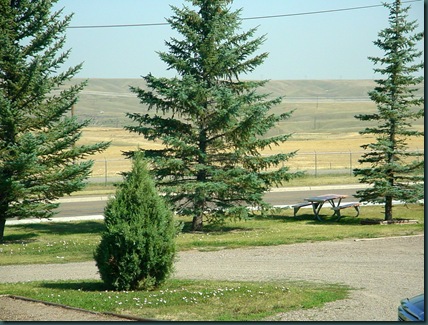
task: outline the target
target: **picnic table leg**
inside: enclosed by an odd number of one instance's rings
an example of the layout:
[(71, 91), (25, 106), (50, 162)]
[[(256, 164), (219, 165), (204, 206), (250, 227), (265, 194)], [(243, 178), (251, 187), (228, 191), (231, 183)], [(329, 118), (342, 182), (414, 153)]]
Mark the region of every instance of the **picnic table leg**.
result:
[(313, 210), (315, 215), (315, 218), (320, 221), (323, 221), (319, 215), (319, 213), (323, 205), (323, 203), (314, 202), (312, 205), (313, 206)]
[(333, 215), (336, 214), (337, 218), (336, 217), (335, 221), (339, 221), (341, 218), (340, 209), (336, 209), (338, 210), (335, 210)]
[(356, 216), (354, 217), (358, 217), (360, 213), (360, 208), (357, 204), (357, 206), (354, 206), (354, 207), (357, 212)]
[(312, 202), (312, 206), (315, 217), (317, 214), (316, 210), (317, 210), (318, 203), (314, 202)]
[(294, 207), (294, 217), (296, 217), (298, 210), (299, 212), (300, 207)]
[[(336, 215), (337, 219), (336, 217), (335, 221), (339, 221), (341, 217), (340, 210), (341, 209), (336, 209), (338, 210), (334, 210), (333, 216)], [(333, 208), (335, 208), (336, 206), (334, 202), (334, 200), (329, 200), (329, 201)], [(342, 198), (339, 198), (337, 205), (337, 208), (338, 206), (339, 208)]]

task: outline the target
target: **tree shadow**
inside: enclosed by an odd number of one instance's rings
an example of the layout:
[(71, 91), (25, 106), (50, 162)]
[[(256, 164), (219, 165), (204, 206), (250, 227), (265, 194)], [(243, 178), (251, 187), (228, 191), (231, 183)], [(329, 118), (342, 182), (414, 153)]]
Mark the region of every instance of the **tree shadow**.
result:
[(219, 233), (224, 233), (238, 231), (246, 231), (249, 229), (248, 228), (237, 226), (230, 225), (216, 224), (208, 224), (204, 225), (203, 230), (204, 231), (193, 231), (192, 228), (192, 222), (190, 221), (185, 221), (184, 223), (183, 221), (183, 226), (181, 232), (184, 233), (208, 233), (212, 234)]
[[(302, 223), (310, 225), (324, 225), (328, 224), (347, 225), (360, 225), (361, 218), (356, 218), (354, 212), (343, 213), (341, 218), (338, 222), (337, 219), (332, 213), (321, 213), (322, 221), (316, 220), (313, 213), (311, 212), (306, 213), (301, 210), (295, 217), (293, 214), (292, 209), (274, 209), (269, 211), (263, 215), (259, 214), (254, 214), (249, 217), (250, 220), (261, 221), (276, 221), (284, 223)], [(205, 224), (202, 231), (192, 231), (192, 221), (182, 221), (181, 233), (208, 233), (212, 234), (219, 233), (224, 233), (240, 231), (248, 231), (249, 229), (245, 227), (231, 225), (229, 221), (227, 225), (221, 223), (217, 224)]]
[(53, 289), (66, 290), (82, 291), (91, 292), (95, 292), (104, 291), (108, 289), (102, 281), (80, 281), (78, 282), (44, 282), (40, 284), (41, 287)]
[[(15, 241), (21, 238), (25, 238), (26, 236), (30, 236), (32, 231), (40, 233), (58, 234), (63, 235), (82, 234), (86, 234), (101, 233), (105, 229), (105, 225), (101, 222), (91, 221), (80, 221), (76, 223), (72, 222), (62, 222), (42, 223), (34, 224), (14, 225), (15, 228), (23, 232), (23, 234), (10, 235), (15, 237)], [(34, 234), (33, 233), (33, 237), (38, 235)], [(8, 240), (10, 240), (10, 236), (8, 236)]]
[(25, 233), (21, 234), (17, 234), (5, 235), (2, 244), (27, 244), (36, 241), (35, 237), (38, 237), (39, 235), (35, 233)]
[(343, 214), (338, 222), (336, 217), (331, 214), (322, 214), (320, 215), (323, 220), (324, 221), (320, 221), (315, 218), (313, 213), (303, 213), (299, 214), (295, 217), (291, 215), (277, 214), (273, 213), (266, 216), (257, 216), (257, 220), (276, 220), (285, 223), (304, 223), (310, 225), (322, 225), (331, 224), (348, 226), (351, 225), (360, 225), (361, 219), (356, 217), (351, 214)]

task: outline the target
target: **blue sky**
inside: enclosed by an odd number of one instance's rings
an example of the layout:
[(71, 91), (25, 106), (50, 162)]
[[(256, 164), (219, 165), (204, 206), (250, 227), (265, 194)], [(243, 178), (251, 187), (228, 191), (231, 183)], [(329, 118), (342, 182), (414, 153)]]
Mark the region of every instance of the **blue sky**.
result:
[[(372, 79), (376, 77), (373, 72), (374, 66), (367, 56), (379, 56), (383, 54), (373, 43), (379, 31), (388, 26), (388, 9), (383, 6), (372, 8), (317, 14), (303, 15), (266, 19), (244, 20), (242, 26), (245, 30), (258, 26), (257, 36), (266, 35), (267, 41), (260, 47), (260, 51), (269, 53), (269, 58), (252, 73), (242, 77), (248, 79), (265, 79), (280, 80), (303, 79)], [(175, 75), (174, 71), (167, 71), (166, 66), (160, 59), (155, 51), (167, 51), (163, 42), (175, 34), (168, 25), (141, 27), (81, 29), (68, 29), (65, 49), (72, 49), (67, 67), (84, 61), (83, 69), (76, 77), (93, 78), (138, 78), (149, 73), (159, 77), (170, 77)], [(172, 13), (170, 5), (180, 7), (189, 2), (178, 0), (59, 0), (54, 9), (64, 8), (65, 13), (75, 13), (70, 26), (163, 23)], [(378, 0), (235, 0), (232, 9), (242, 8), (242, 18), (311, 12), (377, 5), (382, 3)], [(405, 4), (410, 6), (409, 19), (418, 21), (420, 31), (424, 26), (424, 0)], [(418, 48), (423, 49), (422, 42)]]

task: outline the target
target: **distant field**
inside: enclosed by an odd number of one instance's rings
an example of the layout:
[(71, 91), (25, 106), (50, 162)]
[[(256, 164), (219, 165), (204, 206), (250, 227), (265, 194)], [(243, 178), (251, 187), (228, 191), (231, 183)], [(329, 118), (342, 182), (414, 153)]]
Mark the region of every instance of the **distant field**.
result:
[[(293, 151), (298, 150), (297, 156), (287, 164), (294, 170), (314, 170), (316, 164), (317, 170), (351, 169), (357, 167), (362, 151), (360, 147), (363, 144), (370, 143), (374, 139), (367, 137), (363, 137), (355, 132), (347, 133), (296, 133), (293, 138), (280, 145), (262, 153), (268, 154)], [(79, 142), (83, 144), (104, 141), (112, 141), (112, 145), (105, 151), (90, 158), (95, 160), (95, 163), (92, 177), (116, 176), (121, 172), (129, 170), (131, 165), (129, 160), (124, 159), (123, 154), (124, 151), (136, 150), (138, 148), (161, 148), (161, 144), (146, 141), (143, 137), (130, 133), (124, 129), (118, 128), (91, 127), (84, 130), (82, 140)], [(424, 150), (423, 138), (418, 138), (408, 143), (411, 150)]]
[[(269, 94), (273, 97), (284, 96), (283, 102), (271, 110), (275, 113), (294, 110), (293, 116), (287, 121), (280, 124), (277, 130), (272, 131), (278, 133), (290, 132), (305, 133), (328, 133), (357, 132), (365, 126), (353, 117), (357, 114), (372, 112), (376, 109), (375, 105), (369, 100), (367, 92), (373, 89), (376, 84), (371, 80), (287, 80), (281, 81), (275, 80), (269, 82), (260, 92)], [(74, 112), (77, 117), (91, 120), (93, 126), (121, 128), (125, 125), (131, 124), (131, 120), (124, 115), (129, 112), (145, 113), (146, 109), (144, 105), (140, 104), (137, 96), (129, 91), (129, 85), (145, 88), (144, 79), (89, 79), (88, 86), (81, 92), (79, 101), (75, 106)], [(423, 120), (415, 122), (415, 127), (423, 129)], [(423, 84), (419, 94), (423, 97)], [(77, 78), (75, 82), (82, 80)]]
[[(376, 86), (374, 80), (286, 80), (282, 81), (270, 81), (260, 92), (269, 94), (273, 97), (284, 96), (282, 103), (271, 110), (275, 113), (279, 113), (294, 110), (291, 118), (281, 123), (274, 129), (269, 132), (268, 136), (287, 133), (293, 133), (293, 138), (280, 146), (263, 153), (266, 154), (299, 150), (299, 154), (290, 164), (295, 169), (309, 169), (314, 167), (314, 158), (319, 169), (356, 167), (358, 159), (362, 151), (361, 145), (372, 142), (373, 139), (359, 135), (359, 131), (370, 125), (358, 120), (353, 116), (376, 111), (376, 107), (366, 94)], [(159, 147), (161, 145), (148, 142), (142, 137), (125, 131), (122, 126), (133, 123), (124, 115), (128, 112), (144, 113), (146, 109), (134, 94), (129, 91), (129, 86), (145, 87), (143, 79), (90, 79), (88, 85), (80, 95), (80, 99), (73, 111), (78, 118), (91, 120), (91, 126), (84, 131), (82, 143), (91, 143), (107, 140), (112, 141), (112, 146), (106, 151), (91, 158), (96, 160), (93, 176), (112, 175), (130, 168), (129, 162), (123, 159), (122, 151), (134, 150), (138, 147), (143, 148)], [(410, 140), (409, 147), (413, 150), (424, 150), (423, 138)], [(424, 129), (424, 119), (413, 122), (413, 128), (420, 130)], [(423, 84), (418, 95), (423, 96)], [(333, 152), (337, 154), (322, 154)]]

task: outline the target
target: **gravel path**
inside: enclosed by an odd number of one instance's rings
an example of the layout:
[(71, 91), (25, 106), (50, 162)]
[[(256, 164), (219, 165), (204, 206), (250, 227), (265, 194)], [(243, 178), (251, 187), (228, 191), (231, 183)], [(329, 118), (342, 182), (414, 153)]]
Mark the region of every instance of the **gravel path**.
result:
[[(296, 321), (392, 321), (397, 320), (397, 308), (401, 299), (424, 292), (424, 236), (415, 236), (365, 240), (354, 240), (350, 239), (330, 242), (321, 242), (242, 249), (225, 250), (210, 252), (188, 251), (179, 253), (175, 276), (177, 278), (243, 280), (302, 280), (345, 284), (354, 288), (348, 299), (330, 303), (323, 307), (280, 314), (269, 320)], [(0, 266), (1, 282), (16, 282), (40, 280), (75, 279), (100, 279), (94, 262), (81, 263), (16, 266)]]

